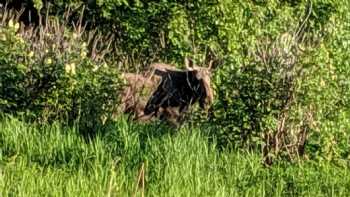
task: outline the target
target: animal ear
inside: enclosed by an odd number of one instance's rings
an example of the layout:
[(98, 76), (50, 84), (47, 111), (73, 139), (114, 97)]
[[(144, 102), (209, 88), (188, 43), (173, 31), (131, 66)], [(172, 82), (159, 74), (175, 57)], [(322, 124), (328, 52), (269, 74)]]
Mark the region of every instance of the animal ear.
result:
[(190, 70), (194, 67), (194, 63), (193, 60), (187, 57), (185, 59), (185, 65), (186, 69)]
[(208, 68), (210, 71), (213, 67), (213, 62), (215, 61), (211, 60), (209, 62)]
[(213, 70), (217, 68), (216, 67), (220, 64), (220, 61), (218, 60), (210, 60), (208, 64), (208, 68), (209, 70)]
[(215, 68), (223, 63), (222, 61), (222, 57), (216, 53), (214, 49), (210, 48), (208, 48), (208, 49), (205, 56), (205, 61), (204, 61), (207, 65), (209, 70), (217, 69)]

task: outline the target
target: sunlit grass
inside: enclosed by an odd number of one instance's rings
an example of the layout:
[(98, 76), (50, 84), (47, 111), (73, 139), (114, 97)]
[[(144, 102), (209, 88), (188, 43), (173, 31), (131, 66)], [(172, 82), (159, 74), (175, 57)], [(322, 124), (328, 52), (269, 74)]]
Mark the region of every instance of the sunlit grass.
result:
[[(73, 128), (64, 128), (58, 124), (49, 125), (41, 127), (24, 123), (14, 118), (5, 118), (0, 123), (0, 196), (131, 196), (135, 194), (140, 197), (142, 192), (147, 196), (315, 196), (348, 196), (350, 192), (350, 169), (338, 167), (328, 162), (303, 161), (294, 163), (278, 162), (268, 169), (261, 164), (260, 154), (253, 152), (218, 150), (214, 143), (209, 143), (207, 137), (198, 129), (192, 129), (184, 128), (177, 132), (172, 131), (163, 126), (155, 125), (141, 125), (129, 124), (122, 119), (110, 126), (108, 130), (99, 134), (90, 140), (86, 140)], [(145, 168), (145, 180), (144, 191), (141, 184), (137, 184), (137, 180), (142, 164)]]

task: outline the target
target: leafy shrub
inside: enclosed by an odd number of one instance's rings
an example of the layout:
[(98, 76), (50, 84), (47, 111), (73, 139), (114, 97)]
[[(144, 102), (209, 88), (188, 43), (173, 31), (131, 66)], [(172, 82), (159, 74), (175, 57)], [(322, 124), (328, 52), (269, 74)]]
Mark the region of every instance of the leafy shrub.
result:
[(342, 165), (348, 165), (348, 160), (350, 156), (349, 148), (350, 140), (349, 134), (350, 102), (350, 83), (349, 79), (350, 65), (350, 20), (349, 7), (350, 5), (348, 1), (340, 1), (336, 3), (337, 15), (331, 18), (331, 25), (328, 26), (332, 30), (327, 38), (321, 46), (315, 56), (311, 56), (312, 59), (316, 59), (318, 63), (318, 67), (313, 71), (314, 75), (314, 84), (309, 92), (308, 97), (309, 101), (314, 101), (314, 105), (317, 110), (318, 115), (316, 120), (317, 124), (316, 132), (311, 133), (307, 145), (309, 156), (314, 159), (320, 159), (335, 160)]
[[(299, 49), (299, 30), (303, 30), (302, 20), (306, 18), (303, 13), (307, 7), (303, 2), (294, 7), (274, 1), (261, 3), (253, 2), (241, 3), (238, 7), (228, 1), (222, 1), (221, 12), (224, 16), (218, 19), (220, 40), (226, 41), (225, 63), (218, 70), (214, 79), (216, 87), (217, 99), (212, 120), (220, 127), (216, 131), (216, 135), (222, 145), (230, 144), (236, 146), (256, 146), (266, 144), (265, 134), (272, 130), (277, 130), (279, 117), (290, 106), (293, 99), (295, 84), (301, 77), (300, 72), (305, 65), (300, 64), (303, 55)], [(302, 13), (297, 16), (293, 13)]]
[[(333, 128), (337, 124), (341, 124), (340, 128), (348, 128), (344, 117), (348, 114), (349, 101), (348, 96), (349, 84), (346, 78), (349, 63), (347, 49), (348, 33), (349, 29), (346, 21), (348, 9), (340, 3), (313, 1), (310, 8), (304, 2), (289, 8), (289, 5), (259, 7), (262, 5), (241, 4), (249, 14), (243, 17), (236, 17), (232, 18), (233, 23), (224, 22), (230, 32), (224, 33), (233, 37), (226, 39), (232, 42), (229, 46), (232, 55), (217, 73), (216, 77), (217, 95), (218, 100), (214, 108), (215, 114), (213, 120), (219, 128), (215, 130), (216, 137), (220, 140), (221, 144), (230, 144), (247, 147), (261, 145), (264, 149), (264, 153), (269, 163), (274, 156), (285, 156), (289, 158), (294, 158), (301, 155), (322, 157), (339, 158), (346, 158), (348, 154), (344, 146), (349, 139), (343, 129)], [(233, 8), (228, 5), (224, 7), (230, 12), (239, 13), (240, 9), (232, 12)], [(238, 29), (236, 24), (247, 24), (246, 28)], [(295, 59), (292, 65), (287, 61)], [(291, 13), (302, 13), (296, 16)]]
[[(203, 51), (207, 50), (208, 46), (214, 47), (215, 42), (221, 41), (217, 39), (218, 30), (215, 18), (219, 17), (220, 13), (218, 9), (221, 6), (215, 1), (210, 0), (200, 1), (174, 1), (174, 0), (158, 2), (159, 1), (129, 1), (119, 0), (97, 1), (89, 1), (75, 0), (67, 2), (59, 0), (51, 1), (46, 1), (36, 0), (37, 7), (40, 7), (39, 13), (44, 16), (48, 12), (53, 15), (63, 18), (69, 18), (70, 21), (80, 21), (81, 15), (88, 29), (94, 29), (95, 27), (105, 33), (110, 33), (114, 34), (113, 41), (115, 45), (114, 52), (118, 60), (123, 60), (128, 56), (128, 64), (136, 65), (139, 63), (145, 65), (155, 60), (166, 60), (178, 63), (183, 62), (183, 57), (190, 54), (195, 51), (195, 55), (197, 59), (203, 58)], [(67, 11), (69, 7), (70, 12), (67, 17)]]
[(2, 112), (16, 114), (23, 114), (40, 122), (45, 122), (55, 120), (63, 120), (72, 123), (77, 120), (83, 130), (91, 131), (106, 121), (111, 119), (118, 102), (119, 91), (122, 85), (118, 72), (114, 69), (109, 67), (104, 62), (94, 62), (87, 55), (87, 44), (83, 41), (80, 32), (72, 32), (66, 29), (61, 29), (58, 23), (53, 22), (51, 23), (47, 22), (45, 26), (40, 26), (36, 29), (23, 30), (19, 30), (19, 24), (10, 19), (7, 25), (2, 25), (0, 32), (0, 108)]

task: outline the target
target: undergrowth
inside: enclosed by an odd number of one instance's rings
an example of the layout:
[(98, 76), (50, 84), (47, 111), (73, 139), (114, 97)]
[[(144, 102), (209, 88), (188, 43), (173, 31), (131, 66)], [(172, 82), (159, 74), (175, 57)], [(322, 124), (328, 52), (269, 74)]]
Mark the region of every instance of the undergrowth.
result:
[(39, 126), (34, 124), (28, 124), (14, 118), (3, 118), (0, 123), (0, 196), (139, 196), (143, 195), (148, 196), (301, 196), (346, 196), (350, 191), (350, 173), (349, 166), (338, 166), (326, 161), (317, 162), (304, 160), (293, 163), (277, 162), (270, 167), (265, 167), (261, 162), (260, 153), (256, 151), (224, 150), (218, 151), (216, 143), (208, 143), (208, 136), (198, 129), (189, 128), (185, 127), (176, 132), (164, 126), (150, 125), (130, 124), (122, 118), (110, 125), (108, 131), (89, 140), (85, 140), (74, 127), (65, 127), (57, 123), (50, 125)]

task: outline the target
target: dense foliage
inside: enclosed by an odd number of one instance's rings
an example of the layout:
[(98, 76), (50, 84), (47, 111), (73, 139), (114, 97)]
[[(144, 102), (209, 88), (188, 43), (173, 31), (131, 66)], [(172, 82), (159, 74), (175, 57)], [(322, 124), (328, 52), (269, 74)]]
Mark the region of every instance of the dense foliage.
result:
[[(94, 1), (73, 0), (68, 2), (59, 0), (35, 0), (34, 6), (43, 16), (47, 13), (72, 22), (81, 20), (87, 24), (87, 29), (94, 29), (112, 35), (113, 50), (105, 56), (107, 62), (121, 62), (124, 69), (135, 70), (152, 61), (162, 61), (182, 65), (184, 56), (190, 56), (203, 66), (210, 60), (218, 60), (220, 64), (214, 73), (213, 80), (216, 93), (216, 100), (207, 119), (201, 120), (201, 124), (212, 125), (208, 131), (222, 146), (265, 147), (263, 151), (268, 162), (275, 156), (286, 156), (292, 159), (301, 155), (318, 158), (336, 159), (342, 162), (349, 157), (349, 93), (350, 83), (348, 76), (350, 69), (349, 59), (350, 37), (350, 2), (345, 0), (337, 1), (330, 0), (290, 1), (276, 0), (268, 1), (203, 0), (189, 1), (175, 1), (171, 0), (155, 1), (98, 0)], [(97, 103), (95, 99), (107, 101), (117, 97), (110, 92), (116, 93), (102, 84), (110, 84), (109, 80), (113, 80), (109, 67), (99, 75), (92, 74), (88, 68), (94, 65), (87, 60), (83, 59), (78, 62), (88, 66), (76, 66), (81, 69), (76, 76), (82, 75), (81, 85), (71, 91), (71, 85), (60, 89), (58, 85), (66, 82), (59, 82), (54, 90), (64, 90), (64, 98), (76, 100), (73, 96), (86, 99), (81, 105), (88, 109), (91, 103)], [(7, 61), (16, 61), (15, 65), (28, 65), (10, 57), (19, 56), (27, 50), (17, 49), (22, 45), (12, 45), (7, 48), (16, 47), (14, 51), (3, 48)], [(6, 98), (23, 109), (44, 109), (34, 107), (30, 108), (24, 103), (14, 99), (30, 100), (22, 96), (18, 98), (10, 95)], [(49, 69), (58, 69), (57, 73), (65, 73), (62, 69), (65, 63), (55, 56)], [(20, 85), (17, 81), (23, 76), (20, 66), (11, 67), (11, 76), (17, 78), (13, 84)], [(55, 77), (61, 80), (73, 80), (66, 73)], [(48, 94), (52, 90), (44, 92), (50, 96), (41, 96), (47, 100), (52, 95), (61, 98), (61, 94)], [(89, 77), (96, 77), (97, 84), (93, 84)], [(39, 86), (25, 82), (23, 88), (27, 91), (26, 85)], [(45, 65), (45, 57), (38, 61)], [(69, 6), (70, 16), (65, 15)], [(14, 107), (6, 104), (9, 111)], [(90, 88), (93, 92), (87, 93), (85, 90)], [(49, 108), (48, 113), (57, 112)], [(71, 112), (77, 112), (70, 106)], [(95, 107), (104, 105), (91, 105)], [(104, 98), (93, 96), (98, 95)]]
[(87, 56), (87, 52), (86, 45), (77, 34), (64, 30), (60, 32), (54, 30), (56, 26), (47, 25), (44, 30), (42, 27), (39, 31), (34, 31), (21, 34), (19, 28), (19, 24), (11, 19), (0, 28), (0, 108), (1, 112), (22, 115), (44, 123), (54, 120), (61, 120), (70, 123), (78, 121), (80, 126), (84, 129), (92, 131), (112, 118), (113, 113), (118, 103), (119, 93), (122, 83), (116, 70), (100, 63), (94, 62)]

